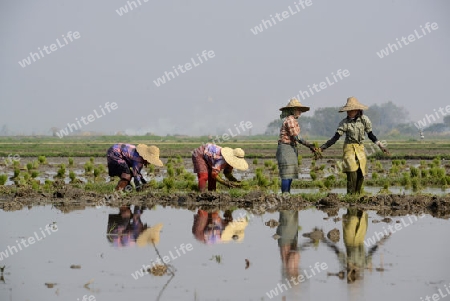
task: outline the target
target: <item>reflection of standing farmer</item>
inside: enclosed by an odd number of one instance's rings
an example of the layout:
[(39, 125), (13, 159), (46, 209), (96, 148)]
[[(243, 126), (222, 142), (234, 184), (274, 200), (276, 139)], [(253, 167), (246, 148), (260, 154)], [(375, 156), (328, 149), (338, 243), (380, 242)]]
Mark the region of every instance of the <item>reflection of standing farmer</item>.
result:
[(203, 145), (192, 152), (192, 159), (194, 167), (194, 173), (197, 173), (199, 189), (202, 193), (206, 188), (206, 182), (208, 182), (208, 191), (216, 191), (216, 180), (225, 185), (229, 185), (230, 183), (223, 180), (219, 175), (220, 171), (224, 169), (224, 174), (227, 179), (232, 182), (239, 182), (232, 174), (233, 167), (239, 170), (248, 170), (248, 163), (244, 160), (245, 152), (240, 148), (232, 149), (228, 147), (221, 147), (217, 145), (208, 143), (208, 144)]
[(278, 246), (279, 244), (281, 258), (283, 265), (283, 276), (296, 277), (298, 276), (298, 272), (300, 257), (299, 251), (297, 247), (298, 237), (298, 221), (299, 223), (298, 211), (288, 210), (281, 210), (279, 217), (279, 225), (276, 232), (280, 237), (278, 240)]
[(293, 179), (298, 179), (299, 168), (298, 161), (298, 156), (297, 143), (302, 144), (314, 151), (314, 145), (307, 142), (298, 136), (300, 133), (300, 128), (297, 120), (303, 111), (304, 112), (309, 111), (310, 108), (302, 105), (296, 98), (292, 98), (289, 102), (287, 106), (280, 108), (281, 112), (280, 118), (284, 120), (283, 121), (280, 131), (276, 156), (278, 163), (279, 173), (281, 180), (281, 188), (282, 192), (290, 192), (291, 183)]
[(108, 149), (107, 154), (107, 159), (109, 175), (110, 177), (117, 176), (121, 177), (115, 190), (123, 190), (130, 182), (133, 176), (137, 191), (141, 186), (141, 181), (144, 185), (146, 182), (141, 173), (142, 168), (149, 163), (159, 166), (163, 166), (162, 162), (159, 158), (159, 148), (155, 146), (148, 146), (140, 143), (137, 147), (130, 144), (115, 144)]
[(383, 152), (389, 154), (388, 150), (385, 148), (372, 132), (372, 126), (371, 122), (367, 116), (363, 115), (363, 110), (367, 109), (368, 107), (358, 102), (358, 100), (354, 97), (349, 97), (347, 101), (346, 105), (339, 110), (339, 112), (347, 112), (347, 117), (341, 121), (334, 136), (319, 148), (321, 151), (325, 150), (335, 143), (345, 132), (346, 135), (343, 150), (344, 171), (347, 175), (347, 193), (349, 194), (360, 193), (366, 172), (366, 157), (363, 142), (365, 134), (366, 132), (370, 140), (374, 143), (378, 145)]

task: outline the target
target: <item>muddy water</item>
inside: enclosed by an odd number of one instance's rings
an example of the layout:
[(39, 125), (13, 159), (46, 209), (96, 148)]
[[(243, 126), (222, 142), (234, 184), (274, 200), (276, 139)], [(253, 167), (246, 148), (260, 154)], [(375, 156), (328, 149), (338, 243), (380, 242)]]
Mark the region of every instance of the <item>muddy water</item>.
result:
[[(49, 205), (11, 212), (0, 211), (0, 252), (11, 252), (7, 258), (3, 255), (0, 266), (5, 266), (0, 283), (0, 300), (84, 300), (109, 300), (261, 300), (299, 300), (419, 300), (435, 293), (447, 294), (445, 288), (450, 286), (448, 220), (432, 218), (428, 215), (418, 216), (393, 217), (391, 222), (377, 222), (384, 219), (373, 212), (342, 209), (333, 217), (315, 208), (296, 212), (286, 211), (254, 216), (241, 209), (232, 212), (235, 223), (228, 224), (222, 232), (223, 226), (216, 217), (224, 217), (224, 212), (212, 214), (218, 228), (214, 235), (200, 227), (200, 219), (196, 220), (195, 237), (192, 230), (196, 211), (157, 207), (143, 211), (140, 217), (142, 223), (150, 226), (163, 223), (157, 250), (174, 270), (174, 276), (145, 274), (141, 277), (134, 273), (145, 265), (150, 265), (159, 257), (153, 245), (138, 246), (124, 235), (120, 241), (113, 230), (107, 235), (108, 222), (119, 214), (119, 209), (106, 207), (75, 211), (65, 214)], [(395, 232), (374, 250), (371, 246), (377, 242), (390, 224)], [(339, 229), (338, 242), (334, 243), (325, 236), (334, 228)], [(26, 246), (17, 247), (21, 239), (27, 239)], [(279, 295), (271, 299), (268, 295), (276, 290)], [(316, 227), (323, 230), (324, 238), (318, 229), (311, 233)], [(342, 271), (343, 279), (334, 275)], [(249, 222), (236, 222), (243, 217)], [(36, 238), (32, 245), (29, 237)], [(274, 221), (282, 221), (277, 227)]]

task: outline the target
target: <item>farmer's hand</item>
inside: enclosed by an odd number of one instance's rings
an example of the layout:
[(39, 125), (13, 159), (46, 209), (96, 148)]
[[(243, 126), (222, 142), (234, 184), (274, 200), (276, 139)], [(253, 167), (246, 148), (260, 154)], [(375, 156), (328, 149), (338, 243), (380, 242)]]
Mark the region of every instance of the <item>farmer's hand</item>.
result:
[(313, 154), (316, 150), (315, 146), (313, 146), (315, 145), (311, 143), (308, 143), (304, 145), (311, 150), (312, 153), (313, 151)]
[(217, 182), (218, 182), (225, 186), (229, 188), (236, 187), (233, 185), (235, 184), (231, 182), (223, 179), (219, 176), (216, 177)]
[(377, 141), (377, 144), (378, 146), (383, 152), (384, 153), (387, 155), (390, 155), (390, 153), (386, 147), (379, 141)]
[(322, 159), (323, 158), (322, 154), (322, 150), (321, 147), (316, 147), (312, 150), (314, 155), (314, 160)]
[(227, 179), (232, 182), (240, 182), (231, 174), (233, 173), (226, 173), (224, 174)]

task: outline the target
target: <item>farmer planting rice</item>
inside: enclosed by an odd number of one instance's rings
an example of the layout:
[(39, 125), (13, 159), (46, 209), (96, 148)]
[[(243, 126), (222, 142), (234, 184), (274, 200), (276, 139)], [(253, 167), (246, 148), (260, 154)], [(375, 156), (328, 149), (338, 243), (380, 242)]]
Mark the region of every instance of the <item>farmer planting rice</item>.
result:
[(347, 117), (341, 121), (334, 136), (319, 148), (320, 153), (321, 152), (336, 143), (345, 132), (346, 136), (343, 148), (343, 170), (347, 175), (347, 193), (350, 194), (361, 193), (362, 184), (364, 180), (364, 176), (367, 172), (366, 165), (366, 161), (367, 161), (363, 143), (364, 137), (366, 132), (371, 141), (377, 145), (384, 153), (389, 154), (388, 150), (381, 143), (372, 132), (372, 125), (370, 120), (367, 116), (363, 115), (363, 110), (366, 110), (368, 107), (362, 104), (354, 97), (349, 97), (345, 106), (343, 106), (338, 112), (347, 112)]
[(109, 176), (112, 177), (116, 176), (121, 177), (116, 187), (116, 190), (122, 190), (129, 185), (133, 176), (136, 190), (140, 190), (146, 182), (141, 173), (143, 166), (147, 166), (149, 163), (158, 166), (163, 166), (162, 162), (159, 158), (159, 148), (155, 146), (148, 146), (144, 144), (140, 144), (136, 146), (131, 144), (115, 144), (108, 149), (107, 154), (107, 160)]
[(303, 112), (309, 111), (310, 108), (301, 104), (296, 98), (292, 98), (285, 107), (280, 108), (281, 113), (280, 117), (283, 121), (280, 131), (276, 156), (278, 163), (279, 173), (281, 180), (281, 187), (282, 193), (287, 192), (289, 193), (291, 185), (293, 179), (298, 179), (299, 168), (297, 142), (307, 147), (314, 152), (315, 150), (314, 145), (299, 137), (300, 129), (297, 119), (301, 114)]
[[(199, 191), (203, 192), (206, 188), (206, 182), (208, 182), (208, 191), (216, 191), (216, 181), (229, 187), (239, 185), (239, 182), (232, 174), (233, 167), (239, 170), (248, 170), (248, 164), (244, 158), (245, 152), (240, 148), (232, 149), (228, 147), (221, 147), (217, 145), (208, 143), (201, 146), (192, 152), (192, 160), (194, 167), (194, 173), (197, 173)], [(222, 169), (228, 181), (223, 179), (218, 175)]]

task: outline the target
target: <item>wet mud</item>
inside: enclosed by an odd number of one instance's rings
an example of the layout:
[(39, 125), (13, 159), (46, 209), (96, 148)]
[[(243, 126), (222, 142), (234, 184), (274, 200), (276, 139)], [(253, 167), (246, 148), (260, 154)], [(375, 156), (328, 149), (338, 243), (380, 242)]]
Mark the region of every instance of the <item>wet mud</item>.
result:
[(70, 212), (76, 210), (82, 210), (87, 207), (100, 206), (118, 207), (125, 204), (145, 206), (149, 208), (159, 206), (195, 210), (199, 208), (209, 209), (224, 210), (231, 208), (241, 208), (258, 215), (268, 212), (274, 212), (282, 210), (301, 210), (312, 206), (327, 213), (329, 218), (337, 217), (339, 208), (355, 207), (365, 210), (375, 210), (380, 216), (403, 216), (409, 214), (417, 215), (422, 213), (429, 214), (435, 217), (446, 219), (450, 217), (450, 198), (448, 194), (443, 196), (423, 195), (419, 194), (415, 195), (380, 194), (372, 196), (363, 196), (356, 198), (350, 202), (345, 200), (345, 196), (331, 193), (324, 197), (313, 201), (307, 200), (300, 195), (284, 195), (268, 193), (261, 191), (253, 191), (241, 197), (232, 197), (227, 192), (187, 193), (156, 193), (151, 191), (137, 195), (132, 193), (122, 195), (117, 193), (108, 195), (95, 192), (89, 192), (68, 186), (51, 193), (40, 193), (30, 189), (22, 189), (12, 194), (7, 194), (0, 190), (0, 209), (7, 211), (20, 210), (25, 207), (51, 205), (63, 212)]

